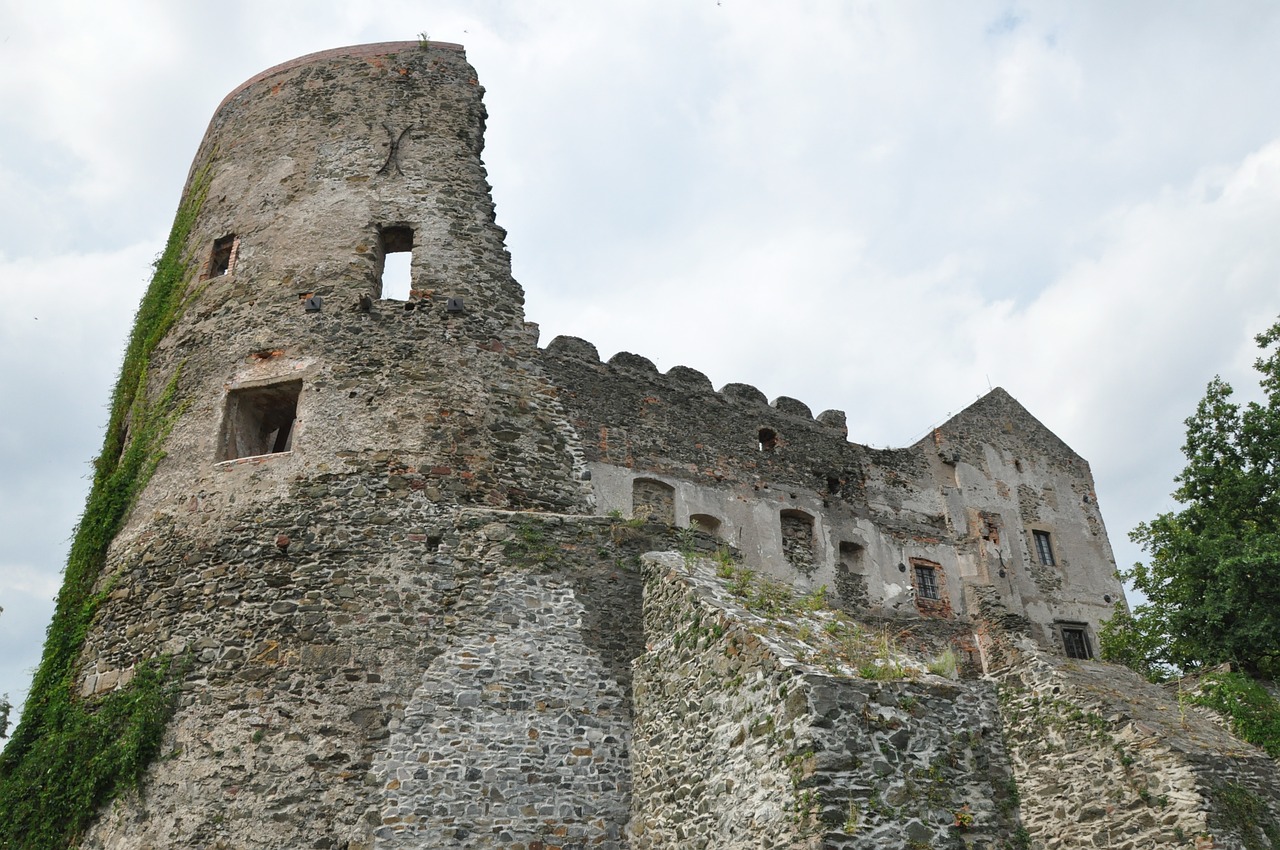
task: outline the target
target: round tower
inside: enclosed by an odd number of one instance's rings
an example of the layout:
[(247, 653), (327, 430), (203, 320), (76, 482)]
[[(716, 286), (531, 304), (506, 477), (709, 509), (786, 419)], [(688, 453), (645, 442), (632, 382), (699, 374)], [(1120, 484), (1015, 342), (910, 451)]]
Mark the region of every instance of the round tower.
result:
[[(473, 620), (483, 632), (494, 585), (493, 565), (457, 555), (459, 508), (581, 514), (589, 511), (582, 454), (538, 363), (535, 327), (526, 324), (480, 157), (485, 123), (482, 90), (459, 45), (409, 42), (360, 46), (313, 54), (261, 73), (230, 94), (216, 111), (192, 168), (172, 237), (138, 315), (95, 484), (23, 728), (6, 756), (10, 774), (39, 773), (42, 748), (86, 746), (66, 716), (88, 725), (118, 702), (123, 718), (105, 736), (152, 736), (117, 758), (125, 765), (83, 795), (84, 847), (373, 847), (401, 780), (423, 768), (392, 763), (386, 746), (410, 706), (424, 672)], [(505, 808), (471, 788), (456, 805), (494, 807), (494, 840), (546, 830), (547, 813), (527, 802)], [(608, 801), (552, 814), (570, 833), (617, 834), (626, 816), (625, 796), (612, 790)], [(152, 758), (139, 796), (126, 794), (95, 813), (89, 802), (108, 799), (140, 759)], [(384, 293), (384, 266), (395, 253), (411, 257), (408, 292)], [(163, 699), (143, 700), (177, 686), (173, 719), (155, 724)], [(386, 845), (424, 813), (410, 811), (383, 830)], [(439, 822), (465, 847), (451, 812)], [(69, 708), (59, 689), (67, 681), (74, 696)]]

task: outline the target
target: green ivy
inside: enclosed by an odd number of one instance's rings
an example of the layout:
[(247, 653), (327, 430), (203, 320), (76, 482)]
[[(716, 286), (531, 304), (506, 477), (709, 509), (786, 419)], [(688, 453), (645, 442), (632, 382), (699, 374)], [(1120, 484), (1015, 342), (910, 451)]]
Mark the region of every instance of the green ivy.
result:
[(103, 449), (94, 464), (94, 477), (84, 512), (73, 537), (63, 581), (42, 656), (17, 729), (0, 758), (0, 847), (47, 850), (72, 846), (102, 805), (136, 783), (157, 751), (161, 735), (174, 706), (181, 668), (169, 658), (138, 665), (129, 684), (101, 698), (80, 698), (77, 688), (77, 659), (105, 593), (92, 591), (105, 569), (108, 548), (163, 455), (163, 445), (182, 406), (177, 397), (178, 369), (153, 402), (147, 388), (152, 352), (183, 312), (193, 263), (183, 250), (208, 190), (211, 162), (198, 171), (180, 207), (164, 250), (155, 263), (153, 277), (139, 307), (112, 400)]

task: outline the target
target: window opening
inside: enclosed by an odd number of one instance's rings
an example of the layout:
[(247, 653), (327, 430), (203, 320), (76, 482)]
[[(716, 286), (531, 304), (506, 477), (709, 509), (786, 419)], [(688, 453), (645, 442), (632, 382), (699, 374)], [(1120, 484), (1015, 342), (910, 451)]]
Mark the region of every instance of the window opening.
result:
[(234, 390), (228, 394), (220, 443), (219, 460), (230, 460), (238, 458), (286, 452), (291, 450), (298, 399), (302, 385), (301, 380), (278, 384)]
[(982, 529), (980, 536), (997, 546), (1001, 543), (1000, 526), (1000, 520), (997, 514), (981, 513)]
[(209, 264), (208, 277), (216, 277), (231, 273), (234, 266), (235, 257), (238, 241), (235, 234), (229, 234), (214, 241)]
[(1038, 559), (1041, 564), (1051, 566), (1055, 565), (1055, 561), (1050, 538), (1050, 533), (1045, 531), (1035, 530), (1033, 534)]
[(777, 433), (773, 429), (767, 428), (761, 428), (758, 432), (758, 446), (760, 451), (765, 452), (773, 451), (777, 445)]
[(411, 228), (403, 226), (381, 228), (380, 233), (382, 252), (382, 267), (379, 280), (379, 295), (380, 299), (407, 300), (411, 297), (412, 283), (412, 253), (414, 245), (414, 234)]
[(935, 567), (917, 564), (914, 567), (917, 598), (938, 601), (940, 597)]
[(1087, 631), (1087, 627), (1083, 625), (1061, 625), (1060, 629), (1064, 647), (1067, 657), (1075, 659), (1091, 660), (1093, 657)]
[(910, 558), (911, 569), (910, 574), (914, 590), (916, 610), (923, 616), (933, 618), (951, 618), (953, 614), (947, 591), (946, 576), (942, 566), (936, 562), (920, 558)]

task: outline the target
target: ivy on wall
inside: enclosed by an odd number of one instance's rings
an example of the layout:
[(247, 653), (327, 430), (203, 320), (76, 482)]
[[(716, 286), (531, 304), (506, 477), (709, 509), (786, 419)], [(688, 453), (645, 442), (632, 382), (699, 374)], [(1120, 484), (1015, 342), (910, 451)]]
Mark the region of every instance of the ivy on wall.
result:
[(193, 262), (184, 247), (209, 188), (211, 159), (194, 177), (178, 211), (164, 251), (155, 262), (153, 277), (140, 305), (111, 402), (109, 422), (85, 509), (73, 538), (61, 588), (41, 659), (17, 731), (0, 757), (0, 847), (40, 850), (72, 846), (102, 805), (136, 783), (157, 751), (164, 727), (173, 712), (182, 664), (163, 657), (138, 665), (129, 684), (99, 698), (78, 695), (76, 661), (106, 591), (93, 592), (105, 568), (108, 549), (163, 454), (163, 445), (182, 406), (177, 397), (179, 369), (155, 397), (147, 390), (152, 352), (184, 311)]

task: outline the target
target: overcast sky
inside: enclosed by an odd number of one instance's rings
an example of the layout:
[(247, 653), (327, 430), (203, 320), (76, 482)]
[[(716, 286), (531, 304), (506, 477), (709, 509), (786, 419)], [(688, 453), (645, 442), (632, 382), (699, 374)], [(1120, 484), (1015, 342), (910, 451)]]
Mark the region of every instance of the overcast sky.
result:
[(849, 0), (692, 0), (331, 3), (314, 0), (195, 3), (0, 0), (0, 607), (0, 693), (25, 696), (105, 423), (107, 400), (133, 313), (170, 224), (191, 159), (216, 105), (234, 87), (266, 67), (319, 49), (428, 36), (463, 44), (488, 93), (487, 169), (531, 320), (541, 324), (543, 345), (560, 333), (590, 339), (606, 358), (623, 349), (706, 372), (716, 385), (738, 382), (848, 413), (851, 439), (876, 446), (904, 446), (993, 386), (1002, 386), (1091, 462), (1112, 541), (1122, 565), (1139, 558), (1126, 532), (1170, 507), (1185, 419), (1215, 373), (1253, 394), (1254, 337), (1280, 314), (1280, 6), (1269, 2), (860, 3)]

